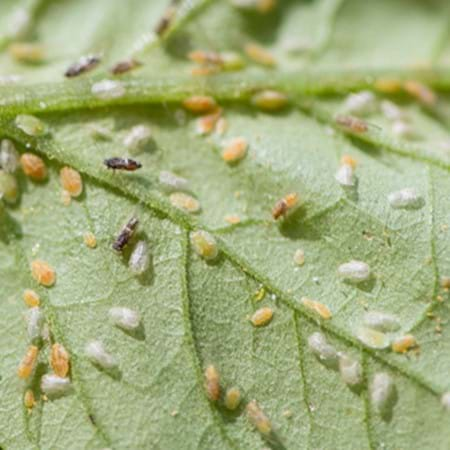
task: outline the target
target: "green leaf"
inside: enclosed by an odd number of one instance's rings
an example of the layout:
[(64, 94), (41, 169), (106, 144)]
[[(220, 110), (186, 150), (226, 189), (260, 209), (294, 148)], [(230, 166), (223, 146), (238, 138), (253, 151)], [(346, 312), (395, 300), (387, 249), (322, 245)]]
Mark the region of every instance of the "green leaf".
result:
[[(75, 1), (25, 0), (0, 4), (1, 37), (0, 137), (13, 139), (20, 151), (41, 154), (50, 170), (47, 182), (35, 183), (18, 170), (20, 197), (17, 204), (0, 203), (0, 264), (2, 312), (0, 340), (0, 447), (5, 449), (54, 448), (262, 449), (449, 448), (449, 416), (439, 400), (450, 388), (449, 294), (440, 285), (440, 277), (450, 275), (449, 227), (450, 158), (448, 128), (450, 121), (448, 4), (444, 1), (379, 0), (375, 3), (352, 0), (283, 1), (269, 14), (240, 10), (227, 0), (181, 2), (173, 25), (162, 39), (151, 39), (151, 31), (167, 7), (166, 1)], [(338, 126), (335, 121), (349, 92), (376, 88), (379, 79), (416, 80), (437, 89), (437, 104), (425, 105), (401, 91), (387, 97), (377, 92), (377, 104), (386, 99), (396, 102), (416, 134), (414, 141), (394, 135), (391, 122), (378, 111), (366, 117), (368, 132), (356, 133)], [(26, 383), (15, 375), (28, 344), (22, 292), (28, 288), (38, 291), (52, 341), (62, 343), (71, 355), (71, 391), (57, 398), (44, 399), (39, 387), (41, 377), (52, 370), (48, 361), (51, 346), (44, 339), (35, 373)], [(203, 77), (190, 75), (194, 64), (185, 57), (190, 50), (234, 51), (243, 54), (244, 43), (258, 42), (273, 53), (278, 65), (269, 70), (247, 60), (243, 71)], [(396, 315), (402, 328), (394, 335), (414, 334), (421, 349), (402, 354), (365, 347), (356, 336), (366, 311), (380, 311)], [(308, 337), (319, 330), (335, 348), (362, 363), (364, 381), (359, 389), (349, 389), (336, 370), (321, 363), (308, 346)], [(225, 135), (198, 136), (194, 117), (182, 111), (181, 101), (193, 94), (212, 94), (223, 108), (228, 127)], [(133, 242), (121, 257), (110, 246), (131, 215), (140, 218), (136, 239), (146, 239), (151, 250), (151, 268), (144, 278), (134, 276), (127, 265)], [(152, 140), (136, 158), (144, 167), (135, 173), (109, 172), (102, 161), (112, 156), (129, 156), (122, 140), (137, 123), (151, 127)], [(164, 169), (188, 179), (191, 194), (200, 201), (201, 212), (191, 215), (174, 207), (158, 178)], [(244, 400), (235, 413), (207, 399), (202, 372), (211, 363), (220, 371), (222, 389), (239, 386)], [(379, 414), (369, 395), (369, 386), (377, 372), (388, 372), (395, 382), (397, 400), (388, 415)], [(264, 88), (278, 89), (289, 95), (289, 107), (270, 115), (252, 107), (249, 97)], [(7, 46), (20, 39), (41, 43), (47, 52), (45, 62), (33, 66), (13, 60)], [(61, 200), (60, 168), (67, 165), (79, 170), (83, 179), (83, 194), (66, 207)], [(143, 321), (140, 334), (127, 333), (109, 323), (108, 310), (117, 305), (138, 311)], [(218, 242), (219, 257), (208, 263), (191, 250), (189, 232), (200, 229), (209, 231)], [(99, 338), (118, 362), (117, 372), (100, 371), (85, 355), (85, 344)], [(337, 276), (338, 265), (355, 259), (368, 263), (373, 275), (368, 283), (348, 284)], [(334, 180), (341, 155), (350, 154), (358, 161), (356, 189), (344, 190)], [(101, 66), (77, 79), (65, 80), (62, 74), (72, 62), (89, 53), (103, 53)], [(274, 432), (266, 438), (250, 425), (244, 406), (254, 398), (271, 420)], [(413, 186), (424, 201), (420, 209), (394, 209), (388, 204), (388, 194)], [(248, 155), (237, 164), (227, 165), (220, 156), (223, 143), (239, 135), (248, 141)], [(57, 282), (50, 289), (39, 286), (31, 276), (30, 263), (36, 259), (46, 260), (56, 271)], [(17, 114), (35, 114), (48, 126), (48, 135), (30, 137), (14, 125)], [(270, 215), (275, 203), (289, 192), (298, 192), (302, 205), (286, 218), (275, 222)], [(106, 78), (121, 82), (125, 95), (107, 99), (93, 96), (92, 85)], [(110, 66), (132, 55), (144, 65), (118, 78), (109, 73)], [(19, 7), (29, 14), (29, 23), (21, 36), (5, 28)], [(331, 320), (322, 320), (301, 303), (302, 296), (322, 302), (333, 312)], [(263, 305), (274, 309), (272, 322), (255, 329), (248, 318)], [(38, 403), (29, 413), (22, 402), (25, 390), (31, 387)], [(109, 139), (94, 139), (91, 131), (93, 125), (109, 128)], [(97, 248), (88, 248), (82, 239), (88, 231), (96, 236)], [(297, 267), (292, 257), (299, 248), (305, 252), (305, 264)], [(241, 222), (231, 225), (224, 218), (238, 214)], [(7, 82), (10, 75), (21, 76), (20, 82)]]

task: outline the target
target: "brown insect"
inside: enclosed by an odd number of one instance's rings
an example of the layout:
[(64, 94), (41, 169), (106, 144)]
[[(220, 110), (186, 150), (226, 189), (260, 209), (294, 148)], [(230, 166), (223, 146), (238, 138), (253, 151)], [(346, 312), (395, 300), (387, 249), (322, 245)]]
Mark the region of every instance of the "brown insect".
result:
[(112, 246), (114, 250), (118, 251), (122, 251), (124, 247), (128, 244), (135, 231), (137, 227), (139, 222), (137, 218), (132, 217), (128, 222), (122, 229), (119, 234)]
[(177, 10), (176, 8), (180, 0), (171, 0), (170, 4), (169, 4), (160, 20), (158, 22), (156, 26), (154, 31), (158, 36), (162, 36), (168, 29), (171, 25), (175, 17)]
[(355, 117), (349, 116), (337, 116), (335, 119), (335, 123), (340, 126), (346, 128), (350, 131), (354, 133), (364, 133), (368, 131), (368, 124), (363, 120)]
[(76, 62), (71, 65), (66, 71), (64, 75), (69, 78), (78, 76), (95, 68), (99, 64), (101, 60), (100, 56), (94, 55), (86, 55), (88, 56), (83, 56)]
[(128, 60), (121, 61), (114, 65), (111, 69), (111, 73), (115, 75), (119, 75), (125, 73), (134, 69), (142, 65), (142, 63), (141, 62), (134, 59), (126, 59)]
[(132, 159), (128, 158), (113, 157), (104, 160), (105, 165), (108, 169), (117, 170), (134, 171), (142, 167), (142, 164)]
[(278, 201), (276, 203), (272, 210), (272, 217), (276, 220), (281, 216), (286, 216), (289, 210), (293, 208), (297, 204), (298, 200), (298, 194), (294, 193), (290, 193)]

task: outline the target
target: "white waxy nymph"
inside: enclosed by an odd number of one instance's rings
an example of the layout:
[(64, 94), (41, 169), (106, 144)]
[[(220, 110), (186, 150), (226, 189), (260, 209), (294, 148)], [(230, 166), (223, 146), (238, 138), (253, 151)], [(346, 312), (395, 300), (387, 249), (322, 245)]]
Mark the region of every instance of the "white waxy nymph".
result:
[(152, 136), (152, 133), (150, 127), (141, 124), (133, 127), (125, 137), (123, 141), (125, 146), (132, 155), (137, 155), (150, 140)]
[(364, 282), (370, 278), (370, 268), (368, 264), (364, 262), (356, 260), (352, 260), (348, 262), (343, 264), (338, 267), (338, 274), (344, 279), (351, 282), (355, 283)]
[(41, 379), (41, 389), (43, 393), (51, 396), (54, 395), (59, 395), (63, 394), (69, 390), (71, 386), (70, 378), (62, 377), (52, 374), (44, 374)]
[(414, 188), (405, 188), (395, 192), (390, 193), (388, 196), (388, 201), (391, 207), (395, 209), (407, 208), (416, 207), (420, 204), (422, 199)]
[(446, 411), (450, 411), (450, 391), (446, 392), (441, 396), (441, 404)]
[(47, 132), (47, 128), (44, 122), (43, 122), (38, 118), (34, 116), (25, 114), (18, 114), (15, 119), (15, 125), (27, 135), (35, 137), (45, 135)]
[(19, 194), (19, 189), (17, 181), (15, 177), (10, 173), (0, 170), (0, 200), (2, 199), (11, 204), (15, 203), (17, 201)]
[(380, 372), (375, 374), (372, 382), (370, 386), (370, 397), (372, 404), (379, 413), (383, 414), (391, 405), (394, 399), (395, 389), (395, 385), (393, 380), (390, 375), (384, 372)]
[(27, 311), (26, 315), (27, 325), (27, 329), (28, 337), (31, 343), (33, 343), (41, 338), (42, 329), (44, 324), (44, 315), (39, 307), (32, 307)]
[(161, 171), (159, 175), (159, 181), (164, 188), (166, 190), (170, 192), (173, 191), (184, 191), (188, 189), (189, 185), (188, 180), (168, 171)]
[(137, 329), (140, 324), (140, 318), (139, 313), (131, 309), (124, 307), (112, 307), (108, 312), (110, 318), (115, 325), (123, 329), (131, 331)]
[(366, 326), (375, 330), (383, 332), (392, 332), (397, 331), (400, 327), (400, 323), (397, 317), (393, 315), (386, 313), (375, 311), (372, 311), (365, 313), (363, 320)]
[(91, 88), (91, 91), (94, 96), (98, 98), (107, 100), (108, 99), (121, 98), (125, 93), (125, 89), (123, 85), (118, 81), (110, 80), (106, 79), (93, 84)]
[(404, 119), (405, 115), (403, 111), (394, 103), (388, 100), (383, 100), (381, 103), (380, 107), (383, 114), (388, 120), (397, 121), (403, 119)]
[(309, 348), (321, 362), (328, 366), (336, 366), (338, 362), (338, 353), (334, 347), (330, 345), (323, 334), (319, 332), (316, 332), (308, 337), (308, 346)]
[(349, 164), (344, 164), (339, 167), (339, 168), (336, 173), (335, 176), (336, 181), (342, 186), (351, 187), (349, 186), (354, 186), (355, 182), (354, 177), (354, 171), (353, 167)]
[(396, 120), (392, 125), (392, 133), (396, 136), (400, 138), (410, 139), (414, 139), (418, 137), (418, 135), (416, 131), (412, 126), (412, 125), (403, 120)]
[(130, 256), (129, 263), (129, 267), (132, 272), (137, 275), (140, 275), (147, 271), (150, 265), (150, 253), (147, 242), (143, 240), (139, 240), (136, 244)]
[(95, 364), (105, 369), (111, 369), (117, 366), (116, 360), (106, 351), (102, 342), (98, 341), (91, 341), (86, 345), (85, 349), (85, 353), (88, 358)]
[(11, 140), (7, 139), (2, 139), (0, 146), (0, 168), (6, 172), (11, 173), (15, 172), (19, 165), (19, 155), (16, 149), (14, 144)]
[(379, 331), (374, 330), (370, 328), (364, 327), (360, 327), (357, 331), (356, 336), (361, 342), (370, 348), (377, 349), (385, 349), (390, 345), (390, 341), (389, 337), (385, 334)]
[(352, 387), (357, 386), (362, 383), (362, 369), (361, 365), (358, 360), (352, 358), (345, 354), (341, 354), (339, 357), (339, 370), (342, 378), (344, 382), (348, 385)]
[(376, 100), (375, 96), (372, 92), (368, 91), (362, 91), (358, 93), (350, 94), (347, 98), (344, 104), (344, 111), (349, 114), (362, 115), (370, 114), (375, 111), (376, 107)]

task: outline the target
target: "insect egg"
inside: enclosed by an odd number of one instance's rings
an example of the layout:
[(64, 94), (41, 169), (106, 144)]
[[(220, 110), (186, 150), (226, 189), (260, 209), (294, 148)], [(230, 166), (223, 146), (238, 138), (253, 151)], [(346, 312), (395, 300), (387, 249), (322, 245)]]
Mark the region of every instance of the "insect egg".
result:
[(370, 278), (371, 274), (370, 272), (370, 268), (367, 263), (360, 261), (356, 260), (352, 260), (348, 262), (343, 264), (338, 267), (338, 275), (349, 282), (358, 283), (366, 281)]
[(97, 242), (96, 237), (93, 233), (89, 232), (88, 232), (84, 234), (83, 238), (86, 245), (87, 246), (90, 248), (94, 248), (97, 246)]
[(224, 402), (227, 409), (232, 410), (236, 410), (240, 403), (241, 398), (241, 394), (240, 391), (237, 387), (232, 387), (227, 390), (225, 396)]
[(217, 401), (220, 397), (220, 378), (219, 374), (217, 370), (213, 365), (209, 365), (205, 370), (205, 387), (208, 398), (212, 401)]
[(406, 92), (417, 99), (424, 104), (428, 106), (432, 106), (436, 104), (437, 100), (436, 94), (427, 86), (419, 82), (413, 80), (409, 80), (404, 83), (404, 88)]
[(54, 372), (57, 376), (61, 377), (65, 377), (69, 371), (69, 355), (67, 351), (62, 344), (56, 343), (52, 345), (50, 362)]
[(29, 289), (25, 289), (23, 293), (23, 299), (27, 306), (31, 307), (35, 307), (39, 306), (40, 302), (40, 299), (38, 294), (33, 290)]
[(332, 315), (332, 314), (328, 307), (324, 304), (320, 302), (304, 297), (301, 299), (301, 303), (308, 309), (314, 312), (319, 315), (322, 319), (327, 320), (331, 319)]
[(43, 62), (45, 58), (45, 50), (43, 46), (37, 43), (25, 42), (15, 42), (9, 45), (8, 50), (9, 54), (16, 60), (20, 62), (29, 63), (35, 64)]
[(323, 334), (319, 332), (316, 332), (308, 337), (308, 347), (321, 362), (326, 365), (333, 368), (337, 367), (338, 361), (338, 353), (334, 347), (330, 345)]
[(231, 215), (227, 215), (224, 217), (225, 221), (232, 225), (240, 224), (241, 220), (240, 216), (233, 214), (229, 214)]
[(14, 144), (11, 140), (7, 139), (2, 139), (0, 146), (0, 168), (4, 170), (5, 172), (10, 173), (14, 173), (18, 167), (19, 163), (19, 155), (16, 149)]
[(197, 134), (201, 135), (205, 135), (210, 133), (213, 131), (216, 124), (220, 118), (223, 111), (219, 108), (216, 112), (201, 117), (197, 119), (196, 126), (196, 130)]
[(189, 181), (184, 178), (178, 176), (171, 172), (167, 171), (161, 171), (159, 175), (159, 181), (167, 191), (173, 191), (173, 190), (177, 191), (187, 190), (189, 187)]
[(125, 137), (123, 141), (124, 145), (133, 156), (141, 152), (143, 148), (150, 140), (152, 136), (151, 130), (148, 126), (140, 124), (133, 127)]
[(342, 353), (339, 357), (339, 368), (340, 374), (343, 380), (347, 385), (352, 386), (356, 386), (362, 383), (362, 368), (360, 362)]
[(40, 181), (44, 180), (47, 176), (47, 169), (45, 164), (43, 160), (38, 156), (31, 153), (25, 153), (20, 156), (20, 161), (22, 169), (25, 175), (36, 181)]
[(22, 114), (18, 114), (15, 119), (15, 123), (16, 127), (23, 131), (26, 134), (30, 136), (35, 137), (41, 136), (47, 133), (47, 128), (45, 124), (38, 118), (34, 116), (30, 115)]
[(272, 54), (267, 50), (259, 45), (255, 43), (248, 43), (244, 46), (244, 50), (247, 56), (254, 62), (258, 64), (266, 66), (271, 67), (275, 66), (276, 62)]
[(52, 396), (56, 396), (61, 395), (65, 393), (70, 389), (71, 385), (69, 378), (61, 377), (54, 374), (46, 374), (41, 378), (41, 382), (40, 386), (43, 393)]
[(31, 270), (33, 278), (40, 284), (44, 286), (49, 287), (55, 283), (56, 279), (56, 275), (54, 270), (49, 264), (44, 261), (40, 260), (34, 260), (31, 264)]
[(85, 349), (85, 353), (88, 358), (93, 363), (105, 369), (112, 369), (117, 366), (116, 360), (106, 351), (102, 342), (98, 341), (91, 341), (86, 345)]
[(186, 99), (182, 103), (184, 108), (191, 112), (196, 113), (207, 113), (217, 109), (217, 104), (213, 97), (207, 96), (193, 96)]
[(297, 266), (303, 266), (305, 262), (305, 254), (303, 249), (297, 249), (294, 254), (293, 258), (294, 262)]
[(273, 314), (273, 310), (268, 307), (264, 307), (257, 310), (250, 319), (253, 325), (257, 327), (266, 325), (267, 324), (272, 320)]
[(265, 90), (257, 93), (253, 95), (251, 99), (251, 103), (258, 108), (262, 110), (269, 111), (276, 111), (281, 109), (285, 107), (288, 103), (288, 97), (283, 93), (278, 91), (270, 90)]
[(222, 65), (222, 59), (220, 54), (213, 51), (195, 50), (188, 53), (188, 58), (192, 61), (199, 64), (207, 64)]
[(408, 208), (415, 207), (420, 203), (421, 199), (417, 192), (414, 188), (404, 188), (402, 190), (390, 193), (388, 196), (388, 201), (391, 207), (395, 209)]
[(35, 406), (36, 403), (33, 391), (31, 389), (27, 389), (25, 392), (23, 401), (26, 408), (30, 410), (31, 409)]
[(250, 422), (262, 435), (267, 436), (271, 434), (272, 429), (272, 425), (269, 419), (262, 410), (256, 401), (257, 400), (252, 400), (247, 404), (246, 409), (247, 416)]
[(214, 238), (211, 234), (203, 230), (199, 230), (197, 231), (191, 232), (190, 237), (191, 244), (195, 252), (200, 256), (206, 260), (212, 260), (216, 258), (219, 252), (216, 240)]
[(400, 327), (400, 323), (397, 317), (390, 314), (375, 311), (371, 311), (364, 314), (364, 324), (368, 327), (378, 331), (385, 332), (390, 332), (397, 331)]
[(138, 328), (140, 324), (140, 317), (138, 313), (134, 310), (124, 307), (114, 307), (109, 309), (108, 314), (111, 320), (117, 327), (130, 331), (134, 330)]
[(379, 92), (387, 94), (395, 94), (400, 92), (402, 88), (402, 84), (400, 80), (396, 79), (388, 78), (378, 78), (374, 83), (374, 88)]
[(191, 213), (195, 213), (199, 212), (201, 208), (199, 201), (190, 195), (182, 192), (175, 192), (170, 195), (169, 199), (172, 205), (177, 208), (185, 211)]
[(63, 189), (67, 191), (72, 197), (78, 197), (81, 193), (83, 189), (83, 185), (82, 181), (81, 176), (76, 170), (66, 166), (60, 170), (60, 179)]
[(232, 139), (222, 150), (222, 157), (226, 163), (233, 163), (238, 161), (242, 159), (246, 154), (248, 146), (248, 143), (246, 139), (241, 137), (237, 137)]
[(352, 167), (352, 169), (355, 169), (357, 166), (357, 162), (352, 156), (347, 154), (343, 154), (340, 160), (340, 164), (343, 165), (348, 165)]
[(393, 380), (389, 374), (382, 372), (375, 374), (370, 387), (370, 398), (373, 405), (378, 412), (382, 414), (390, 407), (394, 399), (395, 391), (395, 385)]
[(18, 198), (19, 193), (17, 181), (13, 175), (2, 170), (0, 170), (0, 200), (3, 199), (8, 203), (12, 204), (16, 202)]
[(392, 342), (392, 350), (397, 353), (404, 353), (411, 349), (412, 348), (417, 346), (417, 342), (414, 336), (409, 334), (400, 337), (396, 339)]
[(28, 348), (22, 360), (19, 365), (17, 373), (20, 378), (25, 379), (29, 377), (33, 371), (37, 360), (39, 350), (37, 346), (32, 345), (28, 347)]
[(28, 310), (26, 314), (27, 326), (27, 331), (29, 340), (33, 343), (40, 340), (43, 327), (44, 323), (44, 315), (39, 307), (33, 307)]

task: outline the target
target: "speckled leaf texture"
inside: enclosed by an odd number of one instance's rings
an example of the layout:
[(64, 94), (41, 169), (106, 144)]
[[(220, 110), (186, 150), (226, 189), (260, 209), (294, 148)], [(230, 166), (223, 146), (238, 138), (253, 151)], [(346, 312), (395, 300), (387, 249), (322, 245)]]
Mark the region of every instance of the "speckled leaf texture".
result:
[[(48, 181), (38, 184), (17, 171), (21, 197), (15, 205), (0, 203), (0, 449), (58, 449), (222, 449), (421, 450), (450, 448), (450, 414), (441, 404), (441, 396), (450, 389), (450, 299), (439, 279), (450, 274), (450, 3), (446, 0), (281, 0), (267, 13), (239, 8), (229, 0), (187, 0), (176, 3), (178, 14), (162, 39), (151, 33), (169, 4), (164, 0), (4, 0), (0, 1), (0, 138), (12, 139), (20, 152), (30, 151), (40, 155), (49, 167)], [(70, 354), (72, 391), (57, 398), (44, 399), (39, 390), (40, 376), (50, 372), (48, 343), (43, 346), (36, 371), (27, 383), (17, 377), (17, 367), (28, 345), (22, 292), (29, 287), (39, 293), (52, 340), (63, 344)], [(373, 90), (378, 105), (387, 98), (397, 104), (415, 133), (414, 140), (397, 136), (379, 109), (364, 118), (370, 126), (365, 133), (351, 133), (335, 125), (335, 118), (349, 92)], [(402, 327), (397, 334), (414, 334), (420, 347), (403, 355), (362, 345), (355, 335), (366, 311), (380, 311), (396, 315)], [(133, 276), (127, 264), (129, 249), (122, 258), (110, 247), (122, 225), (133, 215), (140, 219), (138, 237), (147, 239), (153, 260), (147, 278)], [(335, 348), (361, 362), (364, 380), (360, 389), (349, 389), (337, 372), (321, 363), (308, 348), (308, 337), (319, 330)], [(221, 106), (228, 125), (225, 135), (198, 136), (195, 116), (182, 112), (181, 101), (194, 94), (211, 94)], [(144, 167), (133, 173), (107, 171), (102, 160), (112, 156), (130, 156), (122, 141), (129, 128), (142, 123), (152, 128), (152, 142), (137, 158)], [(246, 62), (242, 70), (195, 77), (187, 53), (198, 50), (238, 52)], [(201, 212), (190, 215), (173, 207), (157, 178), (164, 169), (189, 180), (191, 193), (200, 201)], [(222, 389), (239, 386), (243, 397), (241, 406), (233, 413), (207, 399), (202, 372), (211, 363), (220, 371)], [(376, 372), (391, 374), (398, 397), (388, 418), (379, 414), (371, 401), (368, 387)], [(401, 90), (390, 94), (377, 91), (380, 79), (423, 82), (436, 92), (437, 101), (426, 105)], [(113, 306), (125, 306), (140, 312), (143, 331), (138, 337), (111, 325), (107, 311)], [(85, 344), (99, 338), (119, 363), (115, 376), (92, 365), (84, 353)], [(289, 98), (289, 106), (271, 114), (254, 108), (249, 100), (254, 93), (266, 87), (284, 92)], [(189, 233), (198, 229), (208, 230), (218, 241), (219, 257), (213, 262), (204, 261), (190, 248)], [(67, 165), (81, 172), (84, 192), (67, 207), (61, 202), (60, 168)], [(339, 265), (354, 259), (370, 264), (372, 281), (358, 285), (343, 282), (336, 273)], [(36, 42), (45, 48), (45, 61), (38, 65), (15, 61), (8, 50), (14, 41)], [(340, 187), (334, 177), (343, 153), (358, 161), (356, 187), (350, 192)], [(424, 201), (420, 209), (393, 209), (386, 198), (391, 192), (413, 186)], [(237, 164), (227, 165), (219, 154), (222, 143), (239, 135), (249, 143), (247, 156)], [(273, 425), (273, 434), (266, 438), (249, 423), (244, 405), (255, 398)], [(98, 68), (75, 79), (64, 79), (64, 70), (81, 56), (91, 53), (103, 55)], [(30, 263), (40, 257), (56, 269), (57, 281), (51, 289), (40, 286), (31, 277)], [(30, 138), (13, 124), (17, 114), (33, 114), (48, 125), (49, 134)], [(285, 219), (274, 221), (270, 213), (275, 202), (289, 192), (298, 192), (302, 206)], [(249, 60), (242, 49), (247, 42), (257, 42), (273, 54), (276, 66), (268, 69)], [(120, 82), (125, 92), (117, 98), (97, 98), (91, 93), (92, 84), (109, 78)], [(302, 296), (318, 300), (329, 307), (333, 318), (323, 321), (301, 304)], [(274, 309), (273, 320), (265, 327), (254, 328), (248, 318), (263, 305)], [(121, 76), (110, 75), (110, 66), (132, 55), (143, 65)], [(109, 140), (94, 139), (90, 129), (93, 124), (111, 128)], [(24, 391), (32, 387), (38, 402), (30, 413), (23, 404)], [(30, 19), (19, 37), (13, 28), (20, 11)], [(97, 236), (97, 248), (88, 248), (82, 240), (87, 231)], [(292, 256), (299, 248), (305, 252), (305, 265), (297, 267)], [(229, 215), (240, 216), (240, 222), (232, 225), (224, 219)]]

